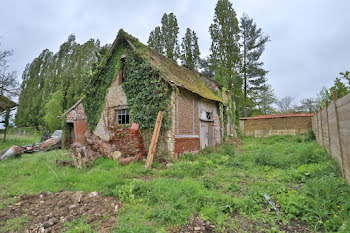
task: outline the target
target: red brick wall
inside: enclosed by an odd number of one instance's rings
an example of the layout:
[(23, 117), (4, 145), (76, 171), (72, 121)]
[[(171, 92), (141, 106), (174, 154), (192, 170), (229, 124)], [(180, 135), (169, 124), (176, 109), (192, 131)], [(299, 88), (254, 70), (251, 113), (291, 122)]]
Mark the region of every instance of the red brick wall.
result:
[(175, 109), (176, 111), (176, 126), (175, 124), (176, 131), (175, 135), (199, 135), (199, 118), (198, 101), (199, 97), (192, 93), (182, 89), (181, 88), (177, 96)]
[(201, 150), (200, 149), (200, 139), (198, 138), (176, 138), (175, 141), (175, 149), (174, 151), (176, 155), (182, 154), (186, 152), (197, 151)]
[(75, 141), (78, 142), (83, 143), (84, 141), (84, 135), (87, 130), (88, 132), (88, 122), (86, 121), (75, 121), (74, 124), (74, 131)]
[(87, 119), (85, 114), (83, 105), (81, 103), (73, 109), (67, 114), (66, 118), (66, 122), (81, 121), (83, 121)]

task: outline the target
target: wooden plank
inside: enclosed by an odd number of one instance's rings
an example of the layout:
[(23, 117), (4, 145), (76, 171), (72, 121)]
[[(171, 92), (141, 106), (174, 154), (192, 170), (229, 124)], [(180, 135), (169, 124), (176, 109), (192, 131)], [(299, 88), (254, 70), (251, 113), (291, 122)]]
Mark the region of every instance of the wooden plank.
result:
[(160, 130), (162, 123), (162, 113), (163, 112), (159, 111), (156, 122), (152, 138), (149, 149), (145, 166), (145, 168), (150, 169), (152, 165), (155, 152)]

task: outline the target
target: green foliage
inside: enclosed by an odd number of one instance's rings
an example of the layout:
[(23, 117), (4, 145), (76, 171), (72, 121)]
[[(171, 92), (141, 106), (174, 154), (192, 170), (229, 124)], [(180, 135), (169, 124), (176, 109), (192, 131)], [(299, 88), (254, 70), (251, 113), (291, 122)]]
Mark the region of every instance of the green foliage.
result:
[(82, 232), (87, 233), (91, 233), (96, 232), (96, 231), (92, 229), (90, 225), (86, 222), (86, 217), (82, 217), (79, 219), (74, 219), (73, 221), (69, 222), (67, 222), (64, 224), (65, 228), (65, 233), (80, 233)]
[[(240, 22), (241, 39), (242, 41), (241, 52), (242, 60), (241, 73), (243, 77), (243, 96), (244, 116), (248, 116), (248, 109), (255, 108), (256, 102), (259, 101), (258, 94), (266, 90), (266, 74), (269, 72), (265, 70), (262, 67), (264, 63), (259, 60), (265, 48), (266, 43), (269, 41), (269, 37), (263, 35), (262, 29), (257, 27), (257, 26), (253, 19), (248, 16), (249, 15), (244, 14)], [(252, 100), (250, 106), (248, 103), (248, 98)]]
[(161, 20), (161, 27), (157, 26), (150, 34), (148, 41), (148, 46), (158, 52), (166, 56), (170, 59), (174, 61), (179, 57), (178, 35), (179, 29), (176, 16), (173, 12), (168, 14), (164, 13)]
[(36, 132), (31, 133), (33, 134), (28, 134), (22, 135), (14, 134), (11, 132), (9, 132), (7, 136), (7, 138), (5, 142), (1, 141), (0, 146), (0, 150), (8, 149), (9, 148), (14, 145), (22, 146), (35, 143), (40, 141), (40, 137), (38, 133)]
[(333, 92), (336, 91), (337, 93), (338, 99), (341, 98), (349, 93), (350, 93), (350, 71), (340, 72), (341, 77), (337, 77), (334, 82), (334, 85), (328, 89), (324, 87), (322, 89), (318, 94), (317, 97), (318, 101), (318, 105), (325, 107), (326, 103), (326, 101), (330, 101), (329, 102), (333, 101)]
[(149, 64), (133, 52), (130, 51), (127, 56), (125, 63), (123, 89), (127, 97), (131, 121), (139, 123), (141, 129), (153, 128), (159, 111), (163, 111), (163, 118), (162, 129), (167, 129), (169, 125), (169, 113), (170, 103), (169, 105), (171, 90), (168, 85), (160, 76), (161, 73), (151, 68)]
[(108, 90), (112, 83), (115, 79), (122, 66), (120, 59), (123, 52), (123, 46), (116, 46), (112, 52), (111, 50), (111, 56), (106, 58), (97, 66), (93, 73), (89, 83), (86, 89), (85, 97), (83, 99), (84, 110), (88, 121), (90, 130), (94, 130), (100, 118), (105, 105), (105, 100)]
[(240, 37), (239, 32), (239, 24), (234, 10), (230, 1), (228, 0), (218, 0), (216, 7), (213, 22), (209, 29), (210, 34), (212, 39), (210, 59), (210, 69), (214, 71), (215, 75), (215, 80), (229, 90), (229, 94), (231, 95), (231, 103), (229, 103), (231, 111), (230, 115), (234, 125), (239, 125), (238, 119), (240, 108), (240, 104), (242, 96), (242, 79), (240, 76), (240, 64), (241, 62), (239, 41)]
[(21, 93), (19, 99), (19, 105), (15, 121), (17, 126), (34, 126), (38, 130), (40, 126), (44, 126), (45, 106), (56, 91), (62, 91), (63, 97), (62, 108), (65, 110), (72, 106), (81, 96), (88, 82), (96, 62), (105, 51), (106, 46), (100, 47), (100, 42), (92, 39), (83, 44), (77, 44), (75, 35), (70, 35), (67, 40), (60, 47), (58, 52), (54, 53), (47, 49), (43, 50), (41, 54), (30, 63), (26, 65), (22, 75)]
[(305, 134), (305, 141), (312, 141), (316, 139), (316, 137), (312, 129), (308, 129)]
[(0, 228), (0, 233), (5, 232), (21, 232), (24, 230), (24, 226), (28, 221), (28, 216), (24, 215), (22, 215), (22, 216), (9, 219), (1, 229)]
[(167, 13), (165, 13), (162, 18), (161, 21), (162, 26), (161, 27), (162, 36), (164, 43), (165, 55), (170, 59), (176, 61), (179, 55), (179, 50), (177, 37), (178, 37), (179, 28), (178, 26), (177, 19), (174, 13), (165, 14)]
[(199, 58), (200, 53), (198, 43), (198, 39), (195, 32), (193, 30), (192, 32), (190, 28), (187, 28), (186, 32), (185, 37), (182, 38), (180, 59), (181, 59), (183, 65), (190, 69), (198, 69), (200, 60), (200, 56)]
[(161, 54), (163, 54), (164, 50), (164, 47), (163, 36), (161, 32), (161, 30), (159, 26), (157, 26), (150, 34), (148, 41), (148, 46), (156, 51)]
[[(73, 191), (81, 190), (86, 192), (98, 191), (107, 196), (114, 196), (122, 202), (122, 207), (117, 213), (118, 224), (113, 232), (166, 232), (172, 230), (177, 232), (179, 227), (186, 223), (195, 213), (215, 226), (215, 232), (274, 232), (285, 231), (285, 226), (296, 227), (301, 231), (330, 232), (349, 232), (350, 206), (348, 202), (350, 198), (350, 189), (341, 175), (336, 161), (330, 159), (322, 148), (314, 141), (306, 141), (306, 137), (286, 136), (276, 136), (267, 138), (244, 138), (244, 143), (240, 149), (244, 153), (237, 153), (230, 144), (209, 148), (198, 154), (187, 154), (172, 162), (171, 167), (160, 166), (150, 171), (145, 169), (143, 163), (134, 163), (122, 166), (115, 161), (103, 158), (96, 159), (90, 168), (77, 169), (70, 167), (55, 167), (55, 159), (68, 159), (65, 155), (66, 151), (54, 151), (32, 155), (24, 155), (19, 159), (12, 159), (0, 162), (0, 206), (15, 202), (12, 196), (17, 195), (38, 193), (42, 190), (56, 192), (62, 189)], [(69, 232), (83, 231), (96, 231), (95, 226), (89, 226), (83, 218), (65, 224)], [(265, 193), (269, 195), (273, 201), (281, 206), (279, 219), (275, 211), (264, 198)], [(262, 166), (256, 163), (265, 150), (268, 164)]]
[(64, 97), (63, 98), (63, 93), (62, 91), (58, 91), (54, 93), (49, 101), (45, 106), (45, 114), (44, 118), (45, 122), (47, 125), (50, 132), (53, 132), (61, 127), (61, 118), (57, 118), (57, 116), (60, 116), (63, 112), (62, 106)]

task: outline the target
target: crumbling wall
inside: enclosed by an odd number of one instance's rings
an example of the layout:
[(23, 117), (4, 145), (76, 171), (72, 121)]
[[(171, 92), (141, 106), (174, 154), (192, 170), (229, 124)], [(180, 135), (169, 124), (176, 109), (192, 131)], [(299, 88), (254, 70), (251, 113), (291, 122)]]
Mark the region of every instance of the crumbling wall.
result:
[[(115, 113), (115, 108), (121, 106), (127, 106), (127, 99), (124, 91), (122, 87), (119, 83), (120, 83), (118, 77), (116, 79), (108, 90), (106, 97), (106, 101), (104, 109), (101, 114), (99, 121), (93, 133), (98, 136), (102, 139), (106, 141), (110, 140), (112, 136), (110, 128), (110, 126), (114, 124), (116, 119), (115, 118), (116, 114)], [(122, 71), (118, 72), (118, 76), (122, 76)]]

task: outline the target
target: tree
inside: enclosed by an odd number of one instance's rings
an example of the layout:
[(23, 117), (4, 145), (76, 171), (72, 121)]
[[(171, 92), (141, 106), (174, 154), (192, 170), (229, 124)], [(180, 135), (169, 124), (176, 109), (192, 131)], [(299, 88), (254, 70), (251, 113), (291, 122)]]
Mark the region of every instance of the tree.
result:
[(200, 56), (199, 58), (200, 53), (198, 43), (198, 39), (195, 32), (193, 30), (192, 32), (190, 28), (187, 28), (185, 36), (182, 38), (181, 51), (180, 59), (181, 59), (183, 65), (184, 65), (190, 69), (197, 69), (199, 66), (200, 60)]
[(161, 27), (161, 31), (162, 39), (164, 44), (165, 54), (169, 59), (176, 61), (179, 55), (178, 37), (179, 29), (176, 16), (172, 13), (168, 14), (165, 13), (162, 18), (161, 21), (162, 26)]
[(214, 72), (211, 68), (211, 65), (209, 64), (210, 60), (210, 57), (205, 57), (207, 58), (202, 58), (202, 59), (200, 58), (199, 62), (201, 70), (201, 74), (203, 74), (205, 76), (212, 78), (214, 78)]
[(41, 54), (26, 66), (22, 76), (21, 93), (19, 99), (19, 105), (15, 120), (18, 126), (33, 126), (37, 128), (46, 125), (44, 119), (45, 113), (45, 106), (55, 92), (61, 90), (63, 94), (63, 109), (67, 109), (80, 98), (92, 73), (93, 68), (96, 67), (96, 62), (101, 61), (108, 50), (109, 46), (107, 45), (100, 47), (100, 41), (91, 39), (83, 44), (76, 43), (74, 35), (70, 35), (66, 41), (61, 45), (58, 52), (54, 53), (47, 49), (43, 50)]
[(62, 106), (64, 97), (63, 92), (60, 90), (53, 94), (50, 100), (45, 106), (45, 116), (44, 118), (50, 132), (52, 132), (60, 128), (61, 124), (61, 119), (56, 117), (62, 114), (63, 110)]
[(292, 110), (292, 106), (293, 98), (291, 96), (287, 96), (285, 97), (284, 97), (276, 102), (276, 103), (278, 107), (280, 112), (285, 113), (287, 113), (291, 111)]
[(320, 106), (319, 105), (317, 99), (313, 98), (307, 98), (303, 99), (299, 102), (301, 103), (300, 106), (296, 106), (295, 109), (300, 112), (306, 112), (310, 113), (314, 112), (318, 110)]
[(229, 90), (232, 98), (231, 108), (232, 110), (231, 117), (236, 125), (238, 124), (239, 107), (237, 105), (240, 101), (242, 94), (242, 80), (239, 73), (241, 58), (240, 60), (239, 31), (239, 24), (234, 10), (231, 3), (227, 0), (219, 0), (215, 8), (215, 12), (213, 22), (210, 27), (209, 30), (211, 36), (212, 42), (210, 50), (211, 51), (210, 58), (210, 68), (215, 72), (215, 80)]
[(261, 61), (259, 61), (262, 54), (265, 49), (265, 44), (269, 41), (269, 37), (264, 35), (261, 28), (258, 28), (256, 24), (251, 17), (250, 19), (247, 14), (244, 14), (240, 22), (240, 35), (242, 43), (241, 44), (241, 52), (242, 60), (241, 73), (243, 77), (243, 101), (244, 115), (247, 116), (248, 115), (247, 108), (247, 103), (248, 99), (253, 97), (254, 92), (264, 91), (266, 83), (266, 78), (265, 76), (269, 72), (262, 68), (264, 63)]
[(9, 71), (8, 58), (13, 55), (13, 50), (0, 50), (0, 95), (6, 96), (9, 97), (14, 97), (18, 95), (19, 89), (19, 84), (16, 76), (16, 72), (14, 71)]
[(275, 110), (272, 105), (272, 104), (276, 102), (276, 97), (272, 88), (271, 85), (265, 85), (265, 86), (261, 91), (257, 92), (257, 95), (252, 98), (254, 100), (254, 104), (258, 107), (258, 113), (266, 115), (267, 114), (271, 114), (275, 112)]
[(161, 29), (158, 25), (150, 34), (148, 41), (148, 46), (156, 51), (161, 54), (164, 54), (164, 42), (163, 37), (161, 31)]

